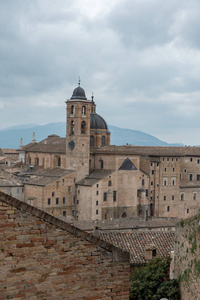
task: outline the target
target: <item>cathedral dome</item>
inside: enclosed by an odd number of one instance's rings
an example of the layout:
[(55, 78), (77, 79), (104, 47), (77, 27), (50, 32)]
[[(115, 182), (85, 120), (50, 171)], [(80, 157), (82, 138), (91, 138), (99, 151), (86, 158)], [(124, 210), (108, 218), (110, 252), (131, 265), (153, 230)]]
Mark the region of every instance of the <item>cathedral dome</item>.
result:
[(87, 100), (84, 89), (79, 86), (78, 87), (74, 89), (72, 97), (69, 99), (80, 99)]
[(102, 117), (95, 113), (91, 113), (90, 116), (90, 129), (102, 129), (106, 130), (108, 129), (107, 125), (105, 121)]

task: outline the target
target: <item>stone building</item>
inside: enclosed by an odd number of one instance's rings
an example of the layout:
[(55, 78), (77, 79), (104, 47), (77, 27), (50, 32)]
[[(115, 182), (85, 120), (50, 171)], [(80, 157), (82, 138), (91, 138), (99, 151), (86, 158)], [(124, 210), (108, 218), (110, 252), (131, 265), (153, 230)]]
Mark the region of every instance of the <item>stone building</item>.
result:
[(25, 202), (55, 216), (61, 216), (65, 217), (70, 216), (74, 216), (75, 212), (75, 189), (74, 182), (77, 175), (72, 171), (68, 171), (65, 169), (60, 168), (52, 168), (46, 169), (36, 172), (32, 175), (30, 180), (24, 183), (24, 196)]
[(26, 158), (26, 164), (33, 165), (38, 165), (46, 169), (58, 167), (77, 172), (73, 188), (75, 192), (73, 214), (75, 219), (82, 220), (88, 219), (95, 220), (102, 220), (106, 219), (140, 217), (145, 219), (149, 216), (183, 218), (187, 218), (197, 213), (200, 206), (200, 147), (148, 147), (125, 145), (127, 146), (116, 146), (110, 145), (110, 133), (104, 119), (96, 113), (96, 107), (93, 96), (91, 100), (86, 97), (85, 92), (79, 85), (73, 92), (72, 97), (66, 101), (67, 111), (67, 126), (66, 139), (53, 135), (38, 143), (34, 141), (19, 150)]
[(1, 270), (0, 275), (0, 299), (7, 299), (81, 299), (101, 299), (124, 300), (129, 299), (129, 280), (130, 268), (129, 253), (115, 246), (54, 217), (34, 207), (20, 201), (12, 197), (0, 192), (0, 266)]

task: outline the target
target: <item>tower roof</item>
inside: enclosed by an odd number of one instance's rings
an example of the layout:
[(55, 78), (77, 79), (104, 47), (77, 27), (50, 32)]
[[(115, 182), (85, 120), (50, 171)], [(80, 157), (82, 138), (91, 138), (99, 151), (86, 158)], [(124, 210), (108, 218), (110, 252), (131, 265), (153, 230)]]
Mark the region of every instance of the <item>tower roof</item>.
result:
[(72, 97), (69, 99), (80, 99), (87, 100), (84, 89), (79, 86), (78, 87), (74, 89)]

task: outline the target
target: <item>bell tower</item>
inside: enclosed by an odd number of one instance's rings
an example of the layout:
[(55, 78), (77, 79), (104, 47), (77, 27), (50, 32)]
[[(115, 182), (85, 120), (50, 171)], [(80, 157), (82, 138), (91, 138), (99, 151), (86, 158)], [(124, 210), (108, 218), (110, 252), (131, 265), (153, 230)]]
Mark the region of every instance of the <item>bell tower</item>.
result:
[(91, 104), (91, 100), (87, 100), (84, 89), (80, 87), (80, 79), (79, 81), (78, 87), (74, 90), (71, 98), (66, 101), (67, 109), (67, 123), (66, 140), (66, 168), (70, 170), (77, 170), (77, 181), (83, 178), (89, 174), (89, 169), (90, 147), (90, 122)]

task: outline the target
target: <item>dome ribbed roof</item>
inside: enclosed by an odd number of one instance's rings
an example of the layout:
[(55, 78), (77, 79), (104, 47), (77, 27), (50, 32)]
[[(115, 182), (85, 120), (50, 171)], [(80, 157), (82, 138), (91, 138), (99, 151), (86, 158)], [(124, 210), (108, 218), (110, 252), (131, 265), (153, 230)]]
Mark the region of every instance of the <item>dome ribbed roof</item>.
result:
[(106, 130), (108, 129), (107, 125), (105, 121), (102, 117), (95, 113), (91, 113), (90, 116), (90, 129), (102, 129)]
[(87, 100), (84, 89), (79, 86), (78, 87), (74, 89), (72, 97), (69, 99), (80, 99)]

